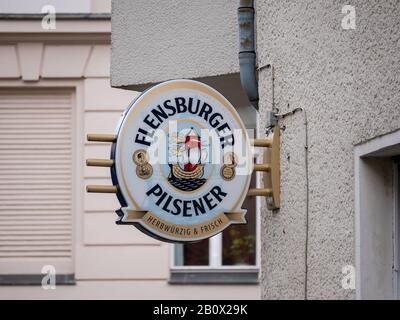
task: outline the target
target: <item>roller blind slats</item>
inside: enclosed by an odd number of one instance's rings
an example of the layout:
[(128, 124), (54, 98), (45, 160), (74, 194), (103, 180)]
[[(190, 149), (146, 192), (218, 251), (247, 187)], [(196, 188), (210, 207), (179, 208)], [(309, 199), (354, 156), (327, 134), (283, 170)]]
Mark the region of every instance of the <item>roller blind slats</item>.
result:
[(31, 270), (29, 261), (54, 258), (55, 264), (62, 263), (72, 264), (72, 96), (70, 92), (59, 90), (48, 91), (38, 90), (2, 90), (0, 92), (0, 273), (13, 273), (13, 270), (3, 270), (1, 266), (2, 261), (20, 263), (26, 263), (26, 274), (40, 273), (40, 270)]

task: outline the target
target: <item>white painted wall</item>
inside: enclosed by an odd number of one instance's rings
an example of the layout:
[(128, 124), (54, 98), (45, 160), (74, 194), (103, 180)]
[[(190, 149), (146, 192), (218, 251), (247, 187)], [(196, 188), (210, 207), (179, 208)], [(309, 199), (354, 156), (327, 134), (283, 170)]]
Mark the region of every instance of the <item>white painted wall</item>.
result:
[(111, 11), (111, 0), (91, 0), (91, 12), (94, 13), (110, 13)]
[(91, 0), (69, 0), (68, 1), (62, 0), (15, 0), (11, 1), (5, 0), (0, 0), (0, 13), (42, 13), (42, 8), (47, 5), (54, 6), (57, 13), (90, 13)]
[(102, 280), (78, 281), (75, 286), (57, 286), (56, 290), (44, 290), (40, 287), (30, 286), (22, 286), (0, 287), (0, 299), (83, 299), (138, 300), (153, 300), (157, 299), (166, 300), (249, 300), (258, 300), (260, 295), (258, 287), (242, 285), (239, 286), (231, 285), (170, 285), (164, 280), (150, 280), (146, 279), (142, 280), (130, 280), (126, 279), (122, 280), (114, 279)]
[(110, 13), (111, 9), (111, 0), (11, 0), (13, 1), (5, 0), (0, 0), (0, 14), (4, 13), (11, 14), (35, 14), (42, 13), (42, 8), (47, 5), (50, 5), (55, 7), (57, 13)]

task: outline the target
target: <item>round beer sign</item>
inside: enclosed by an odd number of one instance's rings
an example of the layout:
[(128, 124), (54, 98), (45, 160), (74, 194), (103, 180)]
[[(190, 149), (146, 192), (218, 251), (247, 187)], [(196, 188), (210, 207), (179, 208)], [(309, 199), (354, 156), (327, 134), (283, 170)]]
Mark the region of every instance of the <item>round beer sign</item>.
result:
[(120, 224), (132, 224), (147, 234), (164, 241), (185, 242), (196, 241), (210, 237), (222, 231), (231, 224), (245, 223), (245, 212), (242, 205), (249, 187), (252, 158), (246, 130), (237, 112), (227, 99), (214, 89), (202, 83), (189, 80), (173, 80), (156, 85), (138, 96), (124, 113), (117, 129), (117, 139), (112, 148), (112, 158), (116, 164), (111, 168), (113, 184), (118, 186), (117, 196), (121, 204), (121, 209), (117, 211)]

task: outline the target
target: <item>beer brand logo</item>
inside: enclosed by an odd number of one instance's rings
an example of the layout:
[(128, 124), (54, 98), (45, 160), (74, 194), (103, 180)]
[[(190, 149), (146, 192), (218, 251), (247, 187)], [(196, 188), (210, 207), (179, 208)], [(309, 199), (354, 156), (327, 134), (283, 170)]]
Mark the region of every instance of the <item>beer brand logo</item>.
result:
[(135, 100), (124, 113), (117, 129), (117, 138), (112, 147), (112, 159), (116, 162), (111, 170), (114, 185), (118, 186), (117, 196), (121, 204), (121, 209), (117, 211), (119, 217), (118, 224), (132, 224), (147, 234), (164, 241), (196, 241), (210, 237), (220, 232), (231, 224), (244, 223), (246, 210), (241, 207), (249, 187), (252, 159), (249, 142), (245, 128), (234, 107), (219, 93), (207, 85), (192, 80), (175, 80), (162, 83), (146, 91)]
[(169, 164), (170, 170), (168, 180), (171, 185), (182, 191), (191, 191), (196, 190), (202, 186), (208, 180), (204, 175), (204, 162), (208, 155), (207, 145), (201, 144), (200, 136), (193, 127), (182, 129), (179, 135), (173, 136), (177, 138), (173, 142), (172, 149), (172, 155), (173, 160), (176, 160)]

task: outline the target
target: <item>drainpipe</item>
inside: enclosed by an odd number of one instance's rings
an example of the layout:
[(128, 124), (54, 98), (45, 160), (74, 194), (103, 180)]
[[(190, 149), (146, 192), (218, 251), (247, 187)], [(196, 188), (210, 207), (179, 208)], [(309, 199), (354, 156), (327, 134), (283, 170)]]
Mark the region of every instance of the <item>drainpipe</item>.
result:
[(258, 84), (256, 68), (256, 59), (254, 29), (254, 17), (255, 13), (254, 4), (254, 0), (240, 0), (238, 11), (239, 33), (240, 47), (239, 54), (240, 74), (241, 84), (248, 97), (249, 100), (254, 107), (258, 109), (259, 94), (258, 93)]

